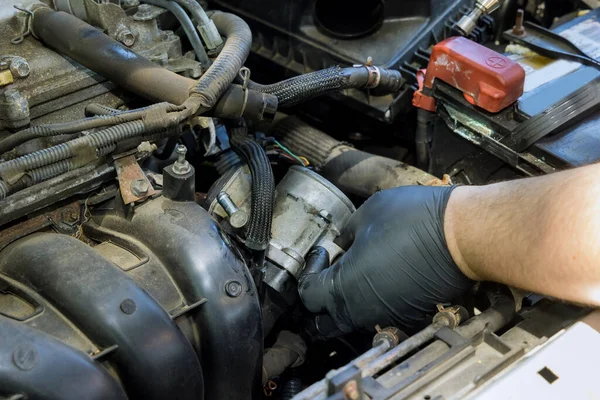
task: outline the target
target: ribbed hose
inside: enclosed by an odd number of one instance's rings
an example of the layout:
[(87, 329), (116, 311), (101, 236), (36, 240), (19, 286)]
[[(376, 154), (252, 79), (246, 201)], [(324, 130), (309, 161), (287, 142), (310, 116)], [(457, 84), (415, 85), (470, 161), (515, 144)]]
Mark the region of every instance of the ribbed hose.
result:
[(145, 108), (127, 111), (124, 112), (97, 105), (93, 110), (100, 111), (102, 107), (114, 111), (107, 114), (111, 115), (97, 115), (93, 117), (63, 123), (35, 126), (15, 133), (0, 142), (0, 155), (5, 153), (26, 142), (37, 138), (76, 133), (81, 131), (119, 124), (140, 119), (145, 115), (153, 110), (163, 109), (167, 112), (177, 111), (183, 108), (166, 103), (160, 103)]
[(402, 82), (401, 74), (397, 71), (382, 68), (378, 69), (380, 76), (377, 82), (373, 76), (373, 72), (364, 67), (341, 68), (337, 66), (301, 75), (270, 85), (263, 85), (253, 82), (249, 82), (248, 87), (257, 91), (277, 96), (279, 105), (284, 107), (294, 105), (329, 92), (354, 88), (358, 89), (368, 87), (370, 82), (372, 87), (383, 93), (393, 93), (400, 89)]
[(191, 45), (198, 60), (205, 69), (210, 65), (210, 60), (206, 52), (195, 27), (188, 15), (182, 7), (174, 2), (169, 0), (143, 0), (143, 2), (157, 6), (165, 9), (172, 13), (179, 22), (187, 37)]
[(288, 117), (281, 121), (275, 129), (275, 136), (279, 138), (282, 144), (296, 154), (306, 157), (319, 171), (328, 180), (346, 192), (363, 197), (369, 197), (378, 191), (400, 186), (426, 184), (433, 181), (435, 177), (419, 169), (396, 160), (375, 155), (355, 149), (333, 138), (295, 117)]
[(220, 155), (216, 161), (215, 161), (214, 165), (217, 170), (218, 174), (221, 176), (225, 175), (227, 172), (242, 165), (242, 162), (239, 156), (233, 150), (228, 150)]
[[(77, 168), (95, 159), (99, 148), (101, 153), (105, 153), (113, 145), (120, 141), (140, 136), (149, 131), (142, 121), (138, 120), (116, 125), (95, 133), (82, 137), (8, 161), (0, 165), (0, 175), (5, 189), (17, 184), (21, 177), (36, 169), (54, 164), (67, 159), (73, 158), (69, 163), (69, 170)], [(0, 190), (0, 198), (4, 198), (7, 194), (5, 190)], [(16, 189), (9, 189), (10, 193)]]
[(231, 144), (234, 150), (248, 165), (250, 169), (252, 181), (251, 188), (251, 209), (249, 222), (246, 228), (246, 246), (252, 250), (261, 251), (266, 249), (269, 243), (271, 235), (271, 229), (274, 206), (275, 194), (275, 182), (270, 162), (263, 148), (255, 141), (247, 136), (247, 128), (244, 126), (231, 129)]
[(251, 49), (252, 39), (250, 28), (242, 19), (232, 14), (215, 12), (211, 17), (221, 35), (227, 38), (222, 50), (217, 58), (206, 72), (190, 90), (190, 98), (185, 103), (190, 110), (194, 110), (197, 114), (201, 114), (211, 109), (226, 91), (237, 75), (246, 60)]
[(303, 387), (302, 381), (297, 377), (293, 377), (287, 381), (284, 385), (280, 396), (280, 400), (292, 400), (292, 398), (301, 392)]

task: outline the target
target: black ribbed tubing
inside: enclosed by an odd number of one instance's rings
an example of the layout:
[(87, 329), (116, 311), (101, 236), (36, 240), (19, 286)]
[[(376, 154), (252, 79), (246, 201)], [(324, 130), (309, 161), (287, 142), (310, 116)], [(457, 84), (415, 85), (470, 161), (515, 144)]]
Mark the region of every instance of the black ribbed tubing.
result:
[(105, 111), (93, 117), (61, 123), (36, 126), (17, 132), (0, 141), (0, 155), (15, 148), (19, 145), (33, 139), (44, 137), (68, 134), (80, 132), (86, 130), (120, 124), (140, 119), (145, 115), (153, 110), (164, 108), (166, 112), (179, 111), (183, 108), (167, 103), (160, 103), (139, 109), (126, 111), (121, 111), (98, 105), (90, 105), (94, 111)]
[(254, 140), (247, 135), (247, 130), (246, 126), (230, 129), (231, 143), (234, 150), (248, 165), (250, 169), (252, 181), (251, 188), (251, 209), (249, 222), (246, 228), (246, 246), (251, 249), (258, 251), (265, 250), (269, 243), (271, 235), (271, 229), (275, 196), (275, 182), (270, 162), (263, 148)]

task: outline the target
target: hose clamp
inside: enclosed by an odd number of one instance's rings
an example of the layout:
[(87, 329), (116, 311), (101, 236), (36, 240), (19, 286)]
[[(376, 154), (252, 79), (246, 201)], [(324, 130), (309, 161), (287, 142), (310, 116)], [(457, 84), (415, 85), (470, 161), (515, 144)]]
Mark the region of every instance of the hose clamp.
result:
[(379, 85), (381, 78), (381, 73), (379, 68), (375, 66), (369, 65), (368, 65), (363, 66), (367, 69), (368, 75), (368, 79), (365, 88), (370, 89), (375, 88)]

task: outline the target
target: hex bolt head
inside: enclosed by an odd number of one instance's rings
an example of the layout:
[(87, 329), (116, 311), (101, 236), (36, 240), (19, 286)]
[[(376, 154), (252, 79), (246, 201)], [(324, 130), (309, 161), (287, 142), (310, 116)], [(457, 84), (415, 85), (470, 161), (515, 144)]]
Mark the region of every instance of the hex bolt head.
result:
[(11, 102), (15, 102), (20, 100), (21, 99), (21, 95), (19, 91), (16, 89), (12, 88), (4, 91), (4, 96), (7, 101)]
[(150, 188), (150, 186), (147, 180), (143, 179), (137, 179), (133, 181), (132, 182), (130, 187), (132, 192), (135, 196), (140, 197), (145, 195), (149, 192)]
[(138, 7), (137, 11), (134, 15), (134, 20), (139, 21), (148, 21), (153, 19), (154, 17), (152, 11), (152, 6), (148, 4), (140, 4)]
[(237, 281), (233, 280), (226, 283), (225, 288), (226, 294), (230, 297), (237, 297), (241, 295), (243, 289), (241, 283)]
[(136, 38), (134, 34), (128, 29), (122, 29), (117, 35), (117, 40), (126, 46), (129, 47), (133, 46), (135, 42)]
[(14, 57), (10, 63), (10, 70), (13, 75), (18, 78), (23, 78), (27, 77), (30, 73), (31, 69), (29, 63), (24, 59), (20, 57)]

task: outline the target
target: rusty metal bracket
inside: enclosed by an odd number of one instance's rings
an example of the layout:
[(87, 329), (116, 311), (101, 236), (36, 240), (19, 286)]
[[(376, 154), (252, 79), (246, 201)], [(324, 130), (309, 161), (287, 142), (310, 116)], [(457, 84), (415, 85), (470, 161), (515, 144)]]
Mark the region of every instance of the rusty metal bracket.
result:
[(117, 173), (117, 178), (119, 181), (119, 185), (121, 194), (124, 204), (128, 204), (144, 200), (156, 193), (151, 184), (139, 165), (134, 155), (129, 155), (115, 160), (114, 163)]

